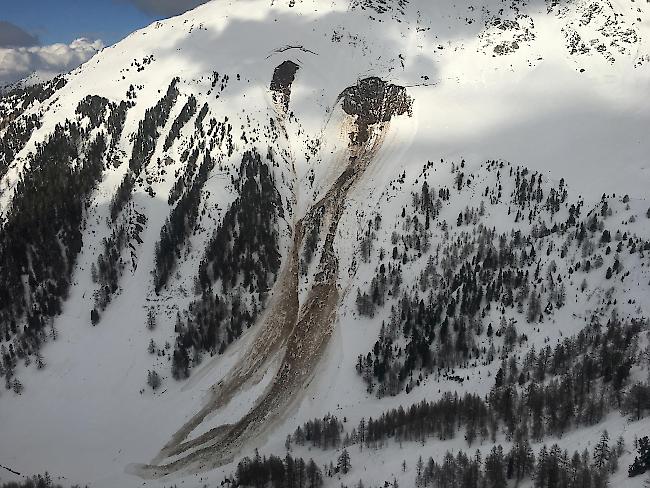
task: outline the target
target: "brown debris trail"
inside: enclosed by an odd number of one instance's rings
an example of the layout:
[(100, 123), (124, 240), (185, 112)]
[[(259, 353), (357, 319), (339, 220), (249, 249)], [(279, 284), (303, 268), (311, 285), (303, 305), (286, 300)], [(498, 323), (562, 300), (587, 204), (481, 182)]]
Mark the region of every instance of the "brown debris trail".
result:
[[(249, 441), (258, 440), (265, 435), (298, 404), (306, 387), (314, 376), (317, 365), (332, 335), (339, 299), (337, 284), (339, 266), (334, 244), (339, 222), (345, 209), (348, 193), (361, 177), (381, 147), (392, 116), (410, 112), (411, 102), (403, 88), (385, 83), (377, 78), (369, 78), (344, 91), (338, 99), (343, 99), (342, 108), (353, 120), (356, 130), (350, 136), (347, 167), (320, 201), (314, 204), (303, 219), (295, 224), (293, 244), (274, 289), (274, 294), (263, 316), (259, 334), (241, 360), (222, 381), (213, 387), (208, 403), (177, 432), (150, 465), (134, 466), (129, 470), (144, 478), (159, 478), (178, 471), (204, 471), (232, 462)], [(269, 363), (284, 350), (284, 355), (280, 366), (271, 383), (257, 401), (253, 408), (234, 424), (219, 426), (191, 440), (185, 440), (208, 416), (224, 406), (252, 379), (264, 372)], [(327, 231), (313, 285), (301, 306), (298, 299), (299, 258), (303, 237), (303, 229), (317, 218), (324, 224)]]

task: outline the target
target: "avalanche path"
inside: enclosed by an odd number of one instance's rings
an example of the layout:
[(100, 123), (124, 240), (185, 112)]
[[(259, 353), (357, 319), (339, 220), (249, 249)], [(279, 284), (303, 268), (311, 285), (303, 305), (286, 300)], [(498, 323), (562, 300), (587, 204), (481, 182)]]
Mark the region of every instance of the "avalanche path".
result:
[[(256, 337), (241, 359), (221, 381), (212, 387), (209, 400), (203, 408), (179, 429), (150, 465), (131, 465), (127, 471), (146, 479), (157, 479), (180, 471), (201, 472), (232, 462), (249, 441), (256, 440), (270, 432), (301, 400), (306, 387), (315, 375), (317, 365), (333, 333), (337, 307), (340, 297), (337, 281), (339, 277), (339, 264), (334, 242), (340, 220), (345, 210), (347, 196), (373, 161), (383, 142), (393, 116), (411, 114), (412, 102), (405, 89), (373, 77), (362, 80), (342, 92), (337, 99), (346, 115), (342, 123), (351, 129), (342, 172), (322, 198), (316, 202), (294, 226), (293, 244), (274, 288), (272, 299), (264, 314)], [(283, 352), (282, 362), (272, 381), (249, 412), (234, 424), (220, 425), (192, 439), (190, 435), (207, 417), (226, 405), (250, 381), (260, 381), (273, 359)], [(313, 283), (301, 305), (299, 299), (299, 257), (305, 229), (314, 223), (319, 218), (327, 232)]]

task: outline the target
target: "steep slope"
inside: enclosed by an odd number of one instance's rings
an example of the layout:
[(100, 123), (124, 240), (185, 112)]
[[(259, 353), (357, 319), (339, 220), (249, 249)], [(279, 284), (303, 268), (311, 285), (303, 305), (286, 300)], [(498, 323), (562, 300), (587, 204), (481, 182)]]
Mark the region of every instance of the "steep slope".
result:
[[(348, 193), (374, 159), (392, 117), (403, 114), (410, 110), (411, 104), (404, 88), (386, 84), (375, 78), (361, 81), (341, 94), (343, 110), (352, 117), (348, 160), (344, 170), (324, 196), (295, 225), (294, 240), (282, 279), (276, 285), (283, 292), (265, 312), (267, 318), (251, 350), (244, 354), (244, 364), (236, 366), (212, 393), (213, 399), (173, 437), (172, 444), (166, 446), (163, 452), (165, 457), (185, 455), (169, 464), (159, 467), (144, 467), (146, 475), (158, 477), (194, 465), (204, 469), (231, 462), (246, 442), (259, 442), (261, 433), (285, 416), (289, 406), (299, 401), (301, 392), (312, 377), (321, 355), (329, 341), (339, 299), (337, 285), (339, 267), (333, 244), (344, 209)], [(258, 375), (260, 367), (267, 367), (272, 354), (277, 354), (281, 345), (285, 350), (282, 362), (271, 384), (249, 412), (233, 426), (220, 426), (188, 442), (182, 443), (208, 414), (228, 403), (247, 380)], [(316, 226), (315, 219), (327, 223), (325, 240), (313, 283), (302, 304), (298, 297), (299, 270), (298, 261), (303, 239), (303, 228)]]
[[(252, 449), (283, 455), (285, 438), (302, 422), (331, 412), (355, 426), (363, 416), (376, 418), (389, 408), (440, 398), (445, 391), (490, 393), (513, 357), (520, 372), (527, 352), (552, 346), (597, 322), (604, 329), (614, 310), (623, 322), (648, 318), (650, 278), (648, 201), (650, 13), (640, 2), (463, 1), (439, 5), (415, 1), (214, 1), (178, 17), (154, 24), (103, 51), (73, 73), (40, 86), (2, 96), (0, 103), (0, 345), (7, 390), (0, 394), (0, 463), (22, 473), (44, 472), (94, 486), (186, 483), (221, 482)], [(352, 484), (362, 478), (373, 486), (396, 478), (407, 487), (415, 474), (401, 470), (402, 458), (412, 465), (423, 448), (417, 442), (353, 455), (353, 472), (326, 484)], [(646, 419), (626, 425), (625, 414), (612, 405), (594, 425), (575, 422), (560, 440), (550, 433), (535, 444), (558, 442), (573, 452), (596, 442), (605, 425), (613, 438), (623, 433), (629, 448), (620, 465), (632, 462), (632, 438), (649, 434)], [(645, 346), (647, 324), (634, 331), (637, 349), (627, 351), (628, 373), (616, 389), (623, 395), (648, 372), (640, 353)], [(446, 440), (425, 449), (441, 462), (445, 451), (468, 448), (461, 441)], [(329, 451), (307, 452), (296, 446), (296, 453), (325, 465), (337, 456)], [(481, 449), (511, 441), (506, 428)], [(603, 397), (615, 394), (603, 379)], [(624, 468), (613, 480), (625, 482)]]

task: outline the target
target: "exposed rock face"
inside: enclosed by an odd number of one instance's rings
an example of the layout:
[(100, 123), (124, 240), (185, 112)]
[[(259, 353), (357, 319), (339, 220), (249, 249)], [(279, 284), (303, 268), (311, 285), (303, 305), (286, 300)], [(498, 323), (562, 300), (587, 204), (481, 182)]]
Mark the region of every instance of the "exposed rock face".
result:
[(360, 80), (357, 84), (344, 90), (339, 97), (342, 102), (342, 108), (348, 115), (356, 116), (357, 134), (351, 134), (352, 143), (361, 144), (366, 142), (369, 136), (368, 127), (372, 125), (390, 121), (393, 116), (402, 115), (406, 113), (411, 114), (413, 101), (409, 96), (404, 87), (390, 84), (377, 77), (372, 77)]
[(270, 89), (273, 93), (273, 98), (274, 102), (283, 108), (285, 113), (288, 109), (291, 93), (291, 86), (295, 79), (295, 75), (299, 69), (299, 66), (294, 62), (287, 60), (282, 63), (275, 69), (270, 86)]

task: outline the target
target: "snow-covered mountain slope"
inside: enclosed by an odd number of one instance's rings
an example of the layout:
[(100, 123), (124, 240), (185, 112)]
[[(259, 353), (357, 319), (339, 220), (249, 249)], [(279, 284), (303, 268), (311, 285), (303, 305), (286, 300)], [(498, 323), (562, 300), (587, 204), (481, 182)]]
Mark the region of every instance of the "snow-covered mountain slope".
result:
[[(650, 434), (650, 422), (628, 409), (633, 384), (647, 382), (647, 321), (650, 305), (650, 4), (636, 0), (601, 1), (563, 0), (430, 2), (415, 0), (214, 0), (181, 16), (156, 23), (107, 48), (71, 74), (1, 96), (0, 103), (0, 343), (6, 388), (0, 392), (0, 464), (22, 474), (49, 472), (59, 482), (97, 486), (211, 486), (233, 476), (240, 459), (254, 452), (284, 456), (286, 436), (311, 418), (335, 414), (352, 442), (352, 471), (324, 477), (326, 486), (415, 484), (418, 456), (441, 462), (446, 451), (489, 452), (496, 443), (508, 451), (517, 438), (505, 421), (470, 447), (461, 430), (454, 438), (376, 442), (367, 450), (356, 429), (361, 419), (378, 418), (389, 409), (442, 398), (445, 391), (486, 395), (496, 421), (503, 390), (530, 399), (530, 387), (563, 382), (595, 356), (587, 394), (577, 393), (566, 427), (553, 425), (552, 402), (544, 409), (544, 432), (530, 435), (535, 451), (558, 442), (562, 449), (592, 452), (604, 429), (627, 442), (611, 485), (642, 486), (642, 477), (626, 478), (636, 439)], [(327, 466), (340, 452), (297, 444), (291, 454)], [(537, 375), (531, 365), (566, 356)], [(559, 343), (576, 354), (554, 354)], [(524, 405), (516, 416), (528, 427)]]

